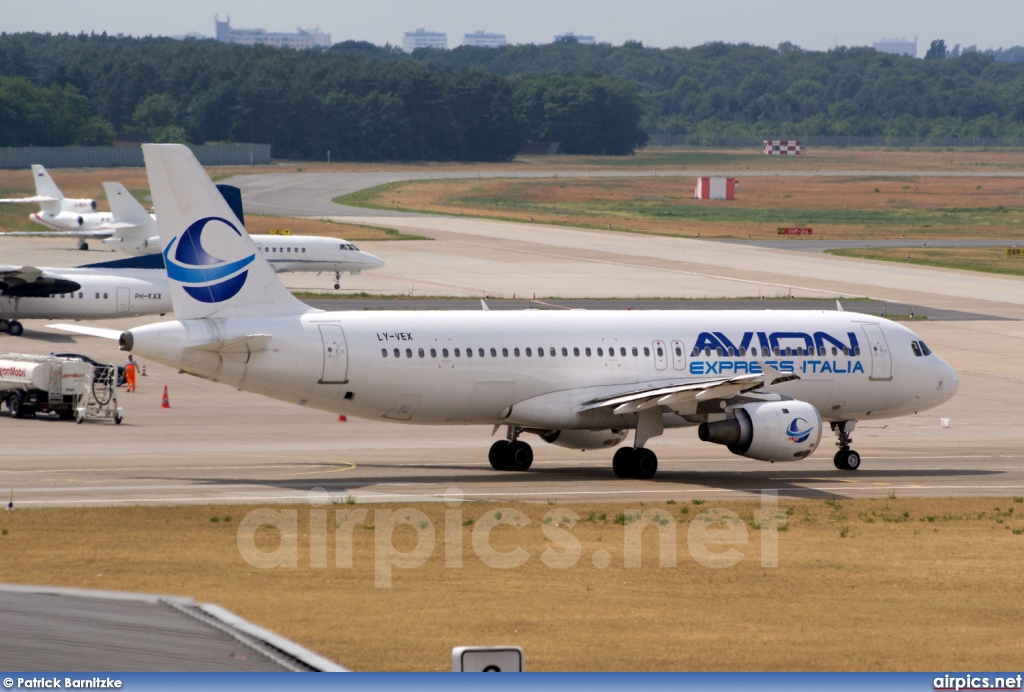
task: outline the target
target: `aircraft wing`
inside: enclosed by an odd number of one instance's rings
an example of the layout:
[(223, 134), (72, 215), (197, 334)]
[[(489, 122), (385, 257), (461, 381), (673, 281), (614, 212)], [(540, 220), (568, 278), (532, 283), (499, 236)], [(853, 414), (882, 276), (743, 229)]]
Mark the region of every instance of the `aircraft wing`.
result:
[(664, 407), (675, 410), (687, 411), (694, 408), (697, 403), (713, 400), (727, 400), (739, 394), (755, 390), (778, 383), (799, 379), (796, 374), (782, 374), (768, 366), (763, 366), (765, 372), (758, 374), (747, 374), (724, 378), (718, 378), (666, 386), (635, 390), (616, 395), (608, 396), (586, 402), (580, 410), (586, 411), (609, 407), (615, 415), (634, 413), (656, 407)]
[(118, 225), (116, 222), (105, 224), (105, 228), (101, 229), (86, 230), (44, 231), (12, 231), (0, 233), (0, 236), (25, 237), (65, 237), (88, 238), (105, 238), (113, 236), (115, 228), (130, 228), (134, 225)]
[(33, 197), (0, 199), (0, 203), (38, 203), (60, 201), (55, 198), (48, 196), (35, 196)]
[(79, 290), (82, 285), (71, 280), (51, 274), (35, 267), (25, 266), (0, 265), (0, 295), (17, 298), (24, 297), (47, 297), (51, 295), (66, 293)]

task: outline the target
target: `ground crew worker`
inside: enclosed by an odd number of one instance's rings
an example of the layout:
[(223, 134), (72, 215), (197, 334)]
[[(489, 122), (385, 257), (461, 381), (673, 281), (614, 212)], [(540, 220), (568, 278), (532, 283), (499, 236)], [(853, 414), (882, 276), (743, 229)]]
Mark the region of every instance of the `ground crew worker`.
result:
[(130, 353), (125, 364), (124, 369), (126, 380), (126, 391), (130, 393), (135, 391), (136, 387), (136, 375), (137, 365)]

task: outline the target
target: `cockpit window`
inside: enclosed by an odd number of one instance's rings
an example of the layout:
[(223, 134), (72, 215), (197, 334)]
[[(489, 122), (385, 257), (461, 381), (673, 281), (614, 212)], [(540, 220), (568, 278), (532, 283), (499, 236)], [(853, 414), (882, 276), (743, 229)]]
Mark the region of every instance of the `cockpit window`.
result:
[(930, 350), (923, 341), (919, 342), (921, 350), (924, 356), (932, 355)]
[(922, 353), (920, 348), (918, 342), (914, 341), (910, 343), (913, 352), (916, 357), (921, 357)]

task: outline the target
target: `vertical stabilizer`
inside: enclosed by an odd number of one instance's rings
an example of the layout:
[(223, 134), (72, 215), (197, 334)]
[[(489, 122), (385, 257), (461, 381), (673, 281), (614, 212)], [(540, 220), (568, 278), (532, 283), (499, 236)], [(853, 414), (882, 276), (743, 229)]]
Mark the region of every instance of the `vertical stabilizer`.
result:
[(65, 198), (44, 166), (35, 164), (30, 167), (33, 174), (36, 193), (38, 197), (50, 198), (54, 201), (44, 201), (40, 202), (40, 206), (43, 211), (58, 212), (61, 208), (61, 201)]
[(157, 232), (154, 220), (145, 209), (121, 183), (111, 182), (102, 183), (114, 221), (147, 228), (152, 231), (151, 236)]
[(311, 309), (291, 295), (256, 248), (243, 226), (187, 146), (175, 144), (144, 144), (142, 148), (154, 204), (175, 316), (180, 320), (218, 317), (263, 316), (304, 313)]

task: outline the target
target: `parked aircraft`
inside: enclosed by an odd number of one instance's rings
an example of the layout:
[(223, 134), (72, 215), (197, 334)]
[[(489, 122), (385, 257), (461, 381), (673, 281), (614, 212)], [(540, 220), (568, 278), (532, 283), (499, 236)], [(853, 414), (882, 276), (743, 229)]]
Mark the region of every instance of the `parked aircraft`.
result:
[(0, 331), (17, 337), (24, 332), (19, 318), (62, 319), (102, 319), (143, 315), (165, 314), (171, 310), (166, 272), (155, 255), (149, 269), (136, 266), (125, 268), (114, 262), (71, 268), (58, 268), (0, 265)]
[[(267, 259), (276, 272), (332, 272), (335, 276), (335, 289), (340, 288), (340, 275), (346, 273), (356, 274), (383, 266), (383, 259), (362, 251), (346, 240), (319, 236), (294, 235), (288, 234), (252, 235), (258, 249)], [(159, 253), (161, 248), (155, 216), (149, 214), (137, 200), (119, 183), (103, 183), (108, 201), (119, 227), (112, 236), (102, 240), (106, 244), (134, 255)], [(232, 186), (216, 185), (237, 216), (244, 223), (240, 191)]]
[(488, 459), (496, 470), (529, 469), (534, 451), (520, 436), (533, 432), (549, 443), (577, 449), (611, 449), (634, 431), (633, 443), (615, 451), (611, 467), (619, 477), (650, 478), (657, 472), (657, 456), (645, 446), (668, 427), (696, 427), (701, 440), (726, 446), (734, 454), (775, 463), (803, 459), (817, 450), (826, 424), (838, 437), (835, 467), (856, 470), (862, 461), (850, 443), (856, 421), (899, 417), (934, 407), (949, 399), (959, 387), (956, 373), (905, 326), (874, 316), (838, 311), (579, 311), (325, 312), (309, 308), (290, 295), (186, 146), (143, 145), (170, 281), (169, 291), (176, 319), (119, 332), (63, 325), (68, 330), (119, 338), (122, 349), (198, 376), (296, 404), (347, 415), (415, 424), (506, 426), (508, 435), (491, 446)]
[(74, 199), (64, 197), (43, 165), (31, 165), (37, 196), (24, 198), (0, 199), (0, 203), (38, 203), (41, 210), (30, 215), (30, 220), (53, 230), (45, 233), (29, 232), (10, 232), (5, 235), (27, 236), (40, 235), (77, 238), (79, 249), (88, 250), (87, 238), (107, 238), (116, 228), (113, 216), (109, 212), (96, 212), (96, 201), (92, 199)]

